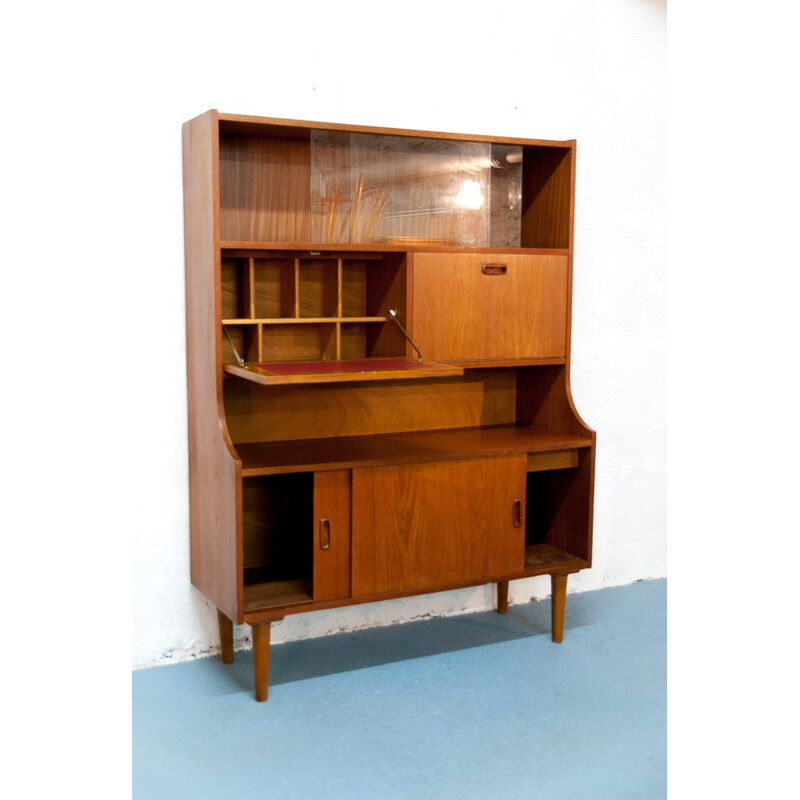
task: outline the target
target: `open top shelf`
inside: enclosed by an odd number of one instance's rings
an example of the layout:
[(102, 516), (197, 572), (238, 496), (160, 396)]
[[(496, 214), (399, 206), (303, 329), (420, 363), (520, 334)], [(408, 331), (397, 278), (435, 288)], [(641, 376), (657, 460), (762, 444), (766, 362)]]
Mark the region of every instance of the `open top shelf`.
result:
[(526, 453), (558, 452), (591, 447), (591, 436), (567, 434), (527, 426), (502, 425), (498, 426), (472, 428), (273, 442), (242, 443), (235, 446), (241, 460), (243, 477), (273, 474), (376, 466), (431, 461), (455, 460)]
[(570, 247), (571, 183), (574, 143), (479, 136), (450, 136), (425, 132), (307, 123), (218, 115), (220, 206), (220, 231), (224, 247), (253, 242), (292, 243), (321, 242), (336, 246), (427, 247)]

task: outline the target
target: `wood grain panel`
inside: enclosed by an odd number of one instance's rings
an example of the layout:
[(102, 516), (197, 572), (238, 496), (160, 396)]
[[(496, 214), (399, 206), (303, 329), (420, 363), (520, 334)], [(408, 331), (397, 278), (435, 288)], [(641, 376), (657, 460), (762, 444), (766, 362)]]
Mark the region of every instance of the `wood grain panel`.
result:
[(256, 137), (224, 136), (220, 142), (221, 239), (226, 240), (277, 242), (310, 241), (310, 162), (308, 143), (288, 139), (278, 140)]
[[(353, 469), (353, 596), (367, 596), (381, 593), (431, 589), (473, 580), (485, 580), (521, 571), (524, 565), (525, 456), (507, 457), (360, 469)], [(514, 525), (514, 504), (518, 500), (521, 526)]]
[(231, 621), (242, 622), (241, 467), (228, 439), (221, 406), (222, 391), (220, 307), (221, 301), (218, 216), (218, 196), (216, 190), (217, 113), (210, 112), (185, 124), (183, 128), (183, 157), (186, 281), (187, 367), (190, 520), (191, 530), (191, 580)]
[(568, 369), (563, 365), (519, 370), (517, 404), (517, 424), (522, 425), (532, 425), (547, 429), (566, 433), (594, 435), (592, 430), (583, 422), (576, 409), (572, 400), (568, 376)]
[(591, 447), (579, 450), (577, 466), (573, 468), (528, 473), (527, 480), (528, 510), (526, 539), (529, 544), (546, 544), (589, 563), (591, 558), (594, 452)]
[(265, 362), (299, 361), (336, 358), (336, 324), (306, 322), (302, 324), (294, 324), (290, 322), (285, 324), (272, 324), (263, 326), (262, 357)]
[(359, 384), (356, 392), (351, 384), (331, 384), (312, 387), (300, 385), (260, 387), (247, 381), (232, 378), (225, 381), (225, 402), (229, 429), (235, 442), (258, 442), (337, 437), (514, 423), (516, 411), (516, 376), (514, 370), (475, 370), (462, 377), (417, 381), (380, 381)]
[(571, 468), (578, 465), (579, 453), (577, 449), (550, 452), (529, 454), (528, 458), (527, 467), (528, 472), (540, 471)]
[(509, 425), (484, 428), (454, 429), (349, 437), (240, 444), (236, 447), (242, 459), (242, 475), (261, 475), (291, 472), (340, 469), (354, 467), (380, 466), (485, 457), (543, 453), (588, 448), (592, 441), (587, 435), (577, 436), (538, 429)]
[(526, 247), (572, 248), (574, 173), (574, 142), (570, 148), (526, 148), (523, 164), (523, 203), (521, 243)]
[(568, 257), (559, 255), (518, 255), (418, 253), (412, 255), (412, 336), (426, 358), (445, 361), (526, 358), (565, 357), (567, 328)]
[(314, 551), (313, 592), (314, 600), (326, 600), (349, 597), (351, 586), (351, 523), (350, 494), (351, 470), (346, 470), (316, 473), (314, 477)]
[(295, 277), (294, 258), (270, 258), (268, 259), (254, 259), (253, 318), (264, 318), (291, 317), (295, 316)]

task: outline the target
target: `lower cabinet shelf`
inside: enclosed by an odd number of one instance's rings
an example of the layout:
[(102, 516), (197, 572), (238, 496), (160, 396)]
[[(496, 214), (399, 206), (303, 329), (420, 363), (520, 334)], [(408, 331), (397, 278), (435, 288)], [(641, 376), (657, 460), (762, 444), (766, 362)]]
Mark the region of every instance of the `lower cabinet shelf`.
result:
[(246, 477), (297, 472), (461, 459), (518, 454), (528, 454), (529, 471), (574, 465), (574, 453), (565, 459), (557, 454), (591, 447), (592, 441), (590, 436), (569, 434), (526, 426), (498, 425), (483, 427), (319, 439), (242, 443), (234, 445), (242, 463), (242, 475)]
[[(414, 595), (428, 590), (402, 590), (360, 597), (348, 597), (335, 600), (314, 601), (312, 590), (312, 581), (308, 579), (278, 579), (244, 584), (244, 609), (246, 621), (251, 621), (263, 616), (277, 619), (289, 614), (303, 613), (317, 609), (346, 606)], [(508, 580), (551, 574), (570, 574), (590, 566), (587, 561), (545, 544), (528, 545), (524, 552), (524, 569), (508, 576)], [(453, 586), (433, 587), (429, 591), (460, 588), (494, 582), (487, 580), (456, 582)]]
[(298, 605), (312, 603), (312, 580), (300, 579), (282, 579), (253, 583), (245, 583), (244, 590), (244, 606), (245, 614), (276, 608), (290, 607)]
[(525, 546), (525, 572), (533, 574), (569, 573), (578, 571), (589, 566), (587, 561), (543, 543)]

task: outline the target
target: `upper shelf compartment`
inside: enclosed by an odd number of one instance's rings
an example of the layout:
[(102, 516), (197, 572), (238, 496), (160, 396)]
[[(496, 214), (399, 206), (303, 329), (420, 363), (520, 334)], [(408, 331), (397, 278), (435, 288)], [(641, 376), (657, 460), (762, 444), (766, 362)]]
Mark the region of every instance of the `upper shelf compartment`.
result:
[(571, 239), (571, 193), (574, 153), (572, 142), (543, 142), (459, 136), (454, 138), (420, 132), (405, 133), (297, 123), (283, 124), (275, 121), (220, 117), (220, 192), (221, 238), (225, 243), (247, 243), (421, 247), (570, 248)]

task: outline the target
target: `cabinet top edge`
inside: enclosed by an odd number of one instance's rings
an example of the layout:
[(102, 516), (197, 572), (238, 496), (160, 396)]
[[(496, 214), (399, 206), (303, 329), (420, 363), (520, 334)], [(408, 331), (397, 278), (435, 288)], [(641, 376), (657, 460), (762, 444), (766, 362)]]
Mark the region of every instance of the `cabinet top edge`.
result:
[(213, 109), (200, 116), (212, 115), (218, 121), (220, 132), (236, 135), (264, 135), (270, 133), (289, 135), (293, 132), (299, 134), (314, 129), (358, 133), (481, 142), (537, 147), (561, 148), (567, 150), (574, 148), (576, 144), (576, 139), (562, 140), (540, 139), (408, 129), (301, 120), (223, 113)]

